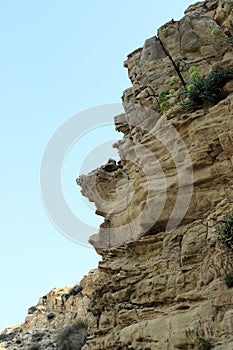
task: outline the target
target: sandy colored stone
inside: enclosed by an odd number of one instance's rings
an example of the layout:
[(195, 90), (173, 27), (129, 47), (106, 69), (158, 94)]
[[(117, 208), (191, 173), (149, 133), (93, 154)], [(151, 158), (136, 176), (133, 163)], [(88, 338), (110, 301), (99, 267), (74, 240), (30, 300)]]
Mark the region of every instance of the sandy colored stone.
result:
[[(219, 66), (232, 68), (232, 48), (227, 41), (226, 27), (230, 14), (223, 1), (204, 1), (191, 6), (186, 12), (186, 16), (179, 21), (170, 21), (158, 30), (158, 37), (149, 39), (143, 47), (129, 55), (125, 63), (133, 86), (125, 91), (123, 97), (125, 113), (115, 118), (116, 129), (124, 134), (123, 139), (114, 145), (119, 151), (123, 166), (119, 172), (107, 174), (98, 173), (98, 180), (93, 173), (83, 178), (81, 186), (83, 194), (95, 202), (97, 209), (105, 219), (98, 234), (91, 237), (90, 241), (102, 256), (100, 266), (102, 278), (91, 303), (91, 312), (94, 317), (90, 329), (91, 337), (86, 346), (87, 350), (110, 349), (196, 349), (200, 338), (209, 339), (214, 350), (233, 349), (232, 320), (233, 291), (225, 285), (224, 278), (225, 274), (233, 271), (232, 253), (217, 242), (216, 222), (223, 220), (232, 209), (232, 163), (233, 155), (232, 132), (233, 128), (232, 115), (232, 81), (222, 88), (221, 102), (213, 106), (206, 106), (191, 110), (174, 105), (165, 117), (160, 117), (157, 97), (160, 92), (169, 90), (170, 77), (177, 74), (186, 83), (189, 78), (188, 68), (194, 64), (205, 77), (209, 72)], [(178, 131), (188, 150), (191, 159), (193, 171), (193, 195), (184, 219), (172, 233), (163, 231), (173, 210), (178, 188), (176, 163), (184, 161), (183, 145), (174, 146), (174, 128)], [(133, 188), (137, 189), (131, 202), (119, 215), (99, 210), (92, 184), (104, 183), (101, 194), (105, 199), (113, 191), (120, 177), (129, 180)], [(156, 219), (156, 208), (162, 205), (163, 188), (162, 173), (155, 159), (159, 160), (166, 178), (167, 200), (160, 216)], [(136, 103), (151, 109), (138, 108), (133, 118), (129, 113)], [(122, 197), (115, 197), (115, 208), (122, 206)], [(220, 28), (217, 37), (210, 36), (214, 27)], [(152, 185), (151, 189), (152, 197), (148, 199), (147, 183)], [(135, 225), (133, 220), (141, 210), (143, 214)], [(172, 158), (167, 151), (173, 146), (175, 150)], [(153, 155), (146, 154), (141, 146), (148, 148)], [(122, 193), (127, 193), (127, 185), (124, 181)], [(134, 159), (139, 169), (128, 160)], [(164, 134), (159, 134), (162, 127), (166, 130)], [(159, 138), (152, 137), (153, 130)], [(166, 67), (164, 74), (160, 75), (161, 70)], [(149, 208), (143, 213), (143, 205)], [(162, 55), (162, 48), (166, 55)], [(156, 224), (152, 225), (154, 219)]]
[[(177, 96), (171, 98), (168, 113), (162, 116), (158, 100), (160, 91), (168, 92), (171, 87), (170, 78), (175, 75), (179, 78), (176, 89), (189, 81), (191, 75), (188, 71), (191, 66), (197, 67), (202, 75), (206, 76), (219, 66), (233, 68), (233, 48), (228, 39), (233, 32), (232, 23), (232, 8), (225, 0), (207, 0), (190, 5), (181, 21), (172, 20), (159, 28), (157, 36), (148, 39), (142, 47), (129, 54), (125, 63), (132, 85), (122, 93), (125, 112), (115, 118), (115, 127), (123, 136), (114, 146), (118, 149), (121, 160), (119, 164), (111, 160), (90, 173), (79, 177), (77, 181), (84, 196), (96, 205), (96, 213), (104, 218), (97, 234), (90, 237), (90, 241), (102, 258), (98, 269), (92, 271), (80, 282), (84, 289), (76, 295), (65, 298), (71, 287), (56, 288), (40, 299), (35, 312), (27, 316), (23, 325), (5, 330), (8, 338), (0, 342), (1, 348), (12, 350), (28, 346), (37, 332), (44, 334), (40, 344), (50, 350), (56, 348), (56, 336), (63, 326), (79, 318), (87, 318), (89, 326), (87, 343), (82, 350), (161, 350), (196, 349), (200, 337), (209, 340), (214, 350), (233, 350), (233, 289), (226, 286), (224, 276), (233, 272), (233, 252), (218, 242), (217, 223), (225, 220), (233, 208), (233, 97), (232, 80), (223, 86), (219, 101), (216, 105), (182, 106), (177, 104)], [(215, 27), (219, 30), (216, 36), (210, 34)], [(190, 184), (190, 173), (193, 169), (193, 178)], [(55, 314), (49, 321), (48, 317), (50, 313)], [(184, 210), (182, 222), (178, 220)], [(188, 202), (187, 198), (189, 193), (193, 194)]]
[[(99, 270), (91, 270), (88, 275), (82, 279), (81, 284), (83, 289), (81, 291), (74, 295), (69, 294), (74, 286), (69, 286), (62, 288), (55, 288), (45, 295), (41, 297), (33, 309), (33, 313), (27, 315), (23, 324), (10, 327), (4, 330), (2, 334), (5, 334), (5, 340), (0, 338), (0, 345), (5, 349), (11, 350), (18, 349), (28, 350), (32, 344), (38, 344), (41, 346), (41, 350), (46, 348), (47, 350), (57, 349), (56, 340), (57, 336), (61, 331), (65, 325), (73, 323), (78, 320), (84, 320), (88, 322), (90, 316), (87, 311), (91, 296), (95, 287), (96, 280), (98, 279), (99, 274)], [(38, 342), (34, 340), (39, 338)], [(47, 317), (52, 314), (51, 318)]]

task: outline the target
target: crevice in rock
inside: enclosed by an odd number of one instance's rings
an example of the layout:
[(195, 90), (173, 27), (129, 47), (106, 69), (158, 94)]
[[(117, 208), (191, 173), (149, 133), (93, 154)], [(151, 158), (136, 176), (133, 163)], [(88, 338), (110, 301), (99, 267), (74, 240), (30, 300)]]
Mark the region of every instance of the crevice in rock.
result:
[(179, 65), (178, 67), (177, 65), (168, 51), (164, 46), (162, 41), (159, 37), (158, 35), (158, 39), (159, 41), (161, 46), (166, 54), (170, 60), (181, 81), (183, 86), (187, 85), (186, 84), (186, 83), (179, 69)]

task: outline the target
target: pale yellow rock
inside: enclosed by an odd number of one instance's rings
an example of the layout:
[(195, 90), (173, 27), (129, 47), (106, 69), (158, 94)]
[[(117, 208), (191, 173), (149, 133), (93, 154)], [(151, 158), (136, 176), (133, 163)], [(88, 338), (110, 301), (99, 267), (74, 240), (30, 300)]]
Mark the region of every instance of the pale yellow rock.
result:
[[(196, 66), (203, 76), (219, 66), (233, 68), (232, 49), (225, 33), (227, 23), (232, 31), (230, 20), (231, 11), (222, 0), (199, 2), (189, 8), (185, 17), (178, 21), (171, 21), (158, 29), (158, 38), (150, 38), (143, 47), (129, 55), (125, 63), (133, 86), (124, 92), (123, 100), (126, 113), (115, 118), (116, 129), (124, 134), (124, 138), (113, 146), (118, 149), (124, 167), (112, 174), (98, 170), (98, 180), (93, 173), (82, 178), (82, 193), (96, 204), (97, 210), (105, 219), (98, 234), (91, 237), (90, 241), (102, 256), (100, 283), (93, 297), (91, 312), (93, 319), (90, 328), (91, 337), (84, 349), (90, 350), (141, 349), (160, 350), (196, 349), (200, 337), (209, 340), (214, 350), (233, 349), (233, 292), (224, 283), (225, 274), (233, 271), (233, 253), (217, 242), (216, 223), (226, 218), (233, 208), (233, 112), (232, 81), (222, 88), (220, 101), (215, 105), (202, 106), (193, 110), (175, 105), (175, 98), (166, 118), (161, 116), (157, 98), (160, 92), (170, 89), (170, 77), (177, 74), (186, 83), (189, 78), (189, 66)], [(180, 143), (174, 144), (174, 128), (178, 131), (188, 150), (193, 168), (193, 194), (182, 222), (170, 233), (164, 231), (174, 206), (179, 186), (177, 174), (177, 164), (184, 162), (186, 156), (183, 152), (184, 146)], [(114, 198), (114, 208), (121, 207), (128, 190), (127, 178), (134, 190), (131, 201), (120, 214), (109, 211), (110, 205), (103, 210), (92, 185), (96, 183), (103, 198)], [(123, 181), (121, 197), (114, 197), (114, 190), (119, 179)], [(164, 191), (163, 173), (166, 178), (166, 201), (160, 214), (156, 216), (158, 208), (162, 207)], [(148, 107), (155, 112), (138, 108), (133, 117), (130, 111), (135, 103)], [(210, 33), (215, 26), (220, 29), (215, 38)], [(184, 196), (176, 215), (186, 205)], [(184, 168), (180, 175), (185, 184), (186, 174)], [(147, 147), (152, 154), (147, 154), (142, 147)], [(152, 197), (148, 198), (148, 183)], [(134, 159), (134, 164), (130, 163), (127, 159)], [(161, 48), (165, 50), (166, 56), (162, 54)], [(157, 138), (152, 135), (155, 130)]]
[[(82, 194), (96, 204), (97, 212), (104, 220), (97, 235), (90, 236), (90, 241), (102, 258), (98, 270), (93, 270), (81, 281), (83, 292), (65, 299), (70, 287), (56, 288), (40, 299), (35, 312), (27, 317), (17, 334), (13, 334), (13, 343), (0, 343), (1, 347), (11, 350), (20, 348), (15, 341), (29, 336), (31, 332), (42, 330), (52, 335), (50, 343), (56, 339), (56, 335), (64, 325), (78, 318), (88, 319), (88, 338), (83, 350), (195, 350), (201, 337), (208, 340), (214, 350), (233, 350), (233, 289), (226, 286), (224, 279), (227, 273), (233, 273), (233, 251), (228, 249), (217, 240), (217, 223), (224, 221), (233, 208), (233, 94), (232, 81), (225, 84), (220, 92), (219, 102), (214, 105), (184, 106), (177, 105), (178, 95), (169, 98), (169, 109), (163, 117), (158, 99), (160, 91), (168, 92), (171, 87), (170, 77), (178, 76), (176, 90), (190, 79), (189, 67), (196, 66), (203, 77), (219, 66), (233, 68), (233, 48), (228, 39), (233, 30), (232, 23), (232, 7), (225, 0), (207, 0), (190, 6), (181, 20), (168, 22), (158, 30), (158, 36), (148, 39), (142, 47), (129, 54), (124, 64), (127, 69), (132, 86), (124, 91), (123, 102), (125, 113), (115, 117), (116, 130), (123, 133), (123, 138), (113, 146), (119, 150), (121, 163), (109, 171), (109, 163), (76, 180), (82, 189)], [(51, 311), (56, 316), (50, 320), (47, 316)], [(217, 35), (210, 34), (214, 27), (218, 29)], [(182, 214), (182, 221), (177, 220)]]

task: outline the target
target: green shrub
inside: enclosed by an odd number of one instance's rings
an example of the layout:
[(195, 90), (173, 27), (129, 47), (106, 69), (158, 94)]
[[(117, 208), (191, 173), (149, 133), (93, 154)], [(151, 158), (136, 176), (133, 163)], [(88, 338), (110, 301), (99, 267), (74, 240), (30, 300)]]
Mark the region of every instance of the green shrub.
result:
[(160, 103), (160, 107), (163, 113), (166, 113), (167, 109), (168, 111), (169, 102), (167, 101), (163, 101), (165, 102)]
[(219, 28), (215, 27), (216, 28), (213, 28), (211, 32), (211, 36), (216, 36), (219, 32)]
[(179, 78), (177, 76), (173, 76), (170, 78), (170, 82), (172, 85), (178, 83), (179, 82)]
[(227, 275), (226, 273), (224, 280), (225, 278), (225, 282), (228, 288), (232, 288), (233, 286), (233, 273), (228, 273)]
[(167, 98), (168, 98), (166, 92), (162, 91), (161, 91), (158, 96), (158, 100), (160, 107), (161, 111), (165, 114), (168, 108), (169, 104), (169, 101), (168, 103)]
[(199, 69), (198, 71), (197, 67), (193, 66), (192, 65), (189, 69), (190, 76), (190, 80), (193, 81), (195, 81), (198, 77), (199, 79), (200, 74)]
[(198, 350), (209, 350), (211, 349), (211, 345), (209, 341), (205, 340), (204, 338), (200, 338), (198, 342)]
[(217, 239), (227, 246), (228, 248), (233, 249), (233, 212), (231, 212), (231, 213), (227, 218), (227, 219), (217, 226), (217, 231), (218, 235)]
[(166, 92), (162, 91), (161, 91), (158, 96), (158, 100), (160, 104), (161, 103), (164, 102), (167, 98)]
[(220, 96), (223, 86), (229, 81), (233, 79), (233, 69), (228, 68), (218, 67), (214, 70), (205, 78), (198, 75), (198, 71), (190, 71), (192, 67), (189, 70), (191, 74), (191, 82), (186, 87), (182, 89), (181, 93), (184, 93), (188, 99), (188, 103), (193, 105), (198, 104), (209, 103), (214, 104), (220, 100)]
[(174, 95), (176, 91), (173, 87), (172, 89), (169, 90), (169, 94), (172, 95)]
[(227, 37), (227, 42), (233, 45), (233, 36), (232, 36), (228, 38)]
[(56, 341), (59, 346), (59, 350), (79, 350), (82, 348), (86, 341), (87, 333), (87, 323), (81, 320), (80, 320), (76, 322), (68, 325), (64, 327), (60, 334), (58, 336)]

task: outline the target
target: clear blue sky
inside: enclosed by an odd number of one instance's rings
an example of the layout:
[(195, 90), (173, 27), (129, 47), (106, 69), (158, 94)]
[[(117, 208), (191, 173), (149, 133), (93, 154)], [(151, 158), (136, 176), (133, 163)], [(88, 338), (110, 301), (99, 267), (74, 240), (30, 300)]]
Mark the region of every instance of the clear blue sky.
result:
[[(1, 48), (0, 65), (1, 69), (0, 88), (1, 136), (0, 140), (1, 164), (0, 200), (1, 206), (1, 249), (0, 256), (1, 274), (0, 329), (12, 324), (23, 322), (28, 307), (37, 303), (39, 297), (54, 287), (60, 287), (78, 282), (91, 268), (95, 268), (99, 259), (93, 249), (83, 247), (64, 237), (51, 223), (44, 210), (40, 194), (39, 174), (42, 156), (49, 139), (59, 125), (79, 111), (98, 105), (114, 102), (120, 102), (123, 90), (130, 85), (123, 63), (128, 53), (143, 45), (145, 39), (155, 35), (159, 26), (170, 20), (182, 17), (184, 10), (193, 2), (188, 0), (180, 1), (168, 0), (162, 1), (146, 0), (142, 2), (133, 0), (101, 1), (53, 0), (48, 1), (10, 0), (2, 0), (0, 6), (0, 26)], [(74, 160), (80, 156), (76, 147), (76, 154), (68, 160), (69, 165), (64, 174), (64, 186), (67, 198), (80, 192), (75, 183), (77, 165)], [(93, 208), (89, 208), (89, 220), (95, 224), (101, 220), (94, 218)], [(108, 137), (117, 138), (112, 127), (108, 132)], [(82, 205), (88, 207), (84, 200)]]

